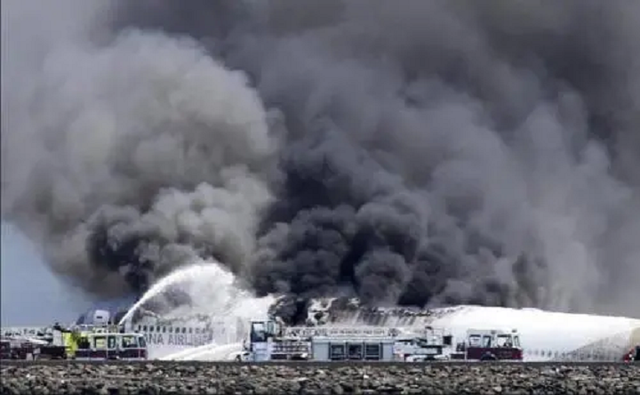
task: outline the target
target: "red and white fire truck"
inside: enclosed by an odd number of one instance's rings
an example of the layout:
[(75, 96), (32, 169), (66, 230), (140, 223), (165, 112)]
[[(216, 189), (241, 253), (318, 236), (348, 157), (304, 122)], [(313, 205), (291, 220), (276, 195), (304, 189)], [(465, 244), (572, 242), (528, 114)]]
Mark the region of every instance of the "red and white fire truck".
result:
[(624, 355), (623, 360), (625, 362), (635, 362), (640, 363), (640, 345), (637, 345), (630, 350)]
[(467, 332), (466, 339), (462, 342), (457, 343), (456, 349), (451, 355), (451, 360), (480, 361), (523, 361), (523, 351), (520, 342), (520, 338), (517, 330), (507, 331), (492, 329), (488, 330), (470, 329)]

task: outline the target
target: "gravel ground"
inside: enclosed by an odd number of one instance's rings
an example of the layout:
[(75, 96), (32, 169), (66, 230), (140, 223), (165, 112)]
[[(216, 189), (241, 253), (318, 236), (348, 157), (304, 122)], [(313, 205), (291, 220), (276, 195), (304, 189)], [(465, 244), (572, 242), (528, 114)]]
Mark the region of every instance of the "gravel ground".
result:
[(298, 364), (262, 365), (183, 363), (176, 362), (159, 364), (150, 363), (132, 364), (83, 364), (79, 363), (53, 364), (3, 364), (0, 369), (1, 380), (0, 394), (139, 394), (262, 394), (267, 395), (294, 394), (510, 394), (640, 394), (640, 364), (571, 366), (559, 365), (500, 364), (480, 363), (461, 365), (436, 364), (426, 365), (328, 365)]

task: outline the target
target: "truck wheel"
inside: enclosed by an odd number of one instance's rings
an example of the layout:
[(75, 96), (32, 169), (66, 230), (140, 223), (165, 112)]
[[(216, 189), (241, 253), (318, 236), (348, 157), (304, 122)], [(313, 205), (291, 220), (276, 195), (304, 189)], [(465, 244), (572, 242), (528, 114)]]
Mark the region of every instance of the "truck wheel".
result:
[(492, 353), (487, 352), (479, 359), (482, 361), (490, 361), (497, 360), (497, 357)]
[(240, 355), (239, 355), (235, 357), (236, 362), (242, 362), (242, 359)]

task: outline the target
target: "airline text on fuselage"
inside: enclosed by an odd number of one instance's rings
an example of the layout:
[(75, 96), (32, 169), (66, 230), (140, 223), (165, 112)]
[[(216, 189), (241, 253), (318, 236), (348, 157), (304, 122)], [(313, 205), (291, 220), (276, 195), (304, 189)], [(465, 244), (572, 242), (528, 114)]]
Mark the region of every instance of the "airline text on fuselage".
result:
[(145, 333), (144, 336), (148, 345), (156, 346), (160, 345), (164, 346), (168, 345), (187, 346), (196, 347), (211, 343), (213, 339), (213, 334), (182, 334), (160, 333)]

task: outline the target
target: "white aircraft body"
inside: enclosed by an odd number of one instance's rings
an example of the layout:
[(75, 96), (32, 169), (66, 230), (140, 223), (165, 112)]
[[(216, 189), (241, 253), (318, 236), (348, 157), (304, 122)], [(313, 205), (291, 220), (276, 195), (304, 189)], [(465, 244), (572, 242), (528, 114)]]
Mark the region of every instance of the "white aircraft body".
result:
[(464, 306), (458, 310), (434, 320), (431, 325), (448, 329), (456, 339), (464, 338), (467, 329), (516, 329), (519, 334), (523, 355), (523, 362), (551, 361), (622, 361), (624, 355), (640, 343), (640, 319), (551, 312), (534, 309), (514, 309), (491, 307)]
[[(179, 354), (206, 346), (210, 347), (218, 345), (223, 345), (241, 342), (248, 337), (249, 323), (235, 317), (228, 317), (198, 315), (186, 317), (170, 318), (158, 317), (151, 313), (143, 311), (133, 319), (129, 319), (124, 323), (125, 331), (137, 332), (143, 334), (147, 343), (149, 359), (162, 359), (168, 356)], [(100, 314), (106, 314), (102, 310)]]
[[(466, 339), (467, 331), (494, 329), (518, 332), (524, 361), (622, 361), (625, 354), (640, 344), (640, 319), (633, 318), (552, 312), (535, 309), (521, 309), (475, 306), (458, 306), (417, 311), (397, 308), (385, 309), (354, 308), (344, 309), (332, 306), (335, 299), (318, 299), (313, 301), (308, 309), (307, 325), (332, 325), (379, 326), (392, 327), (412, 331), (429, 326), (443, 329), (453, 335), (454, 344)], [(209, 348), (220, 351), (219, 346), (241, 343), (248, 338), (249, 323), (233, 317), (213, 317), (205, 316), (183, 317), (171, 319), (161, 318), (144, 311), (125, 323), (125, 330), (142, 333), (147, 341), (150, 359), (163, 359), (172, 355), (190, 354), (187, 350), (198, 348), (202, 350)], [(104, 310), (96, 310), (74, 324), (99, 325), (115, 316)], [(39, 329), (33, 327), (15, 328), (3, 328), (2, 334), (19, 332), (32, 337)], [(210, 359), (203, 353), (202, 359)]]
[[(245, 330), (249, 323), (230, 317), (195, 316), (186, 318), (181, 317), (172, 319), (162, 318), (147, 312), (143, 312), (124, 322), (124, 331), (142, 333), (146, 340), (149, 359), (160, 359), (178, 353), (205, 346), (221, 345), (242, 342), (249, 335)], [(111, 312), (107, 310), (99, 309), (84, 314), (74, 323), (66, 326), (82, 329), (88, 329), (92, 326), (100, 326), (113, 324), (113, 317), (117, 323), (118, 315), (122, 316), (123, 312)], [(18, 337), (33, 339), (40, 337), (51, 336), (54, 332), (52, 327), (3, 327), (1, 331), (3, 336)]]
[(33, 327), (12, 327), (8, 328), (3, 328), (1, 333), (3, 337), (14, 340), (18, 340), (27, 342), (38, 345), (45, 345), (50, 342), (43, 340), (39, 339), (40, 336), (46, 336), (48, 335), (53, 336), (52, 332), (49, 328)]
[(332, 308), (333, 299), (317, 300), (308, 311), (308, 320), (320, 324), (378, 325), (417, 329), (427, 326), (443, 329), (453, 335), (454, 344), (466, 339), (467, 330), (489, 330), (518, 331), (524, 362), (549, 361), (622, 361), (624, 356), (640, 344), (640, 319), (622, 317), (552, 312), (528, 308), (520, 309), (466, 305), (417, 311), (407, 309), (389, 308), (354, 310), (346, 314), (338, 309)]

